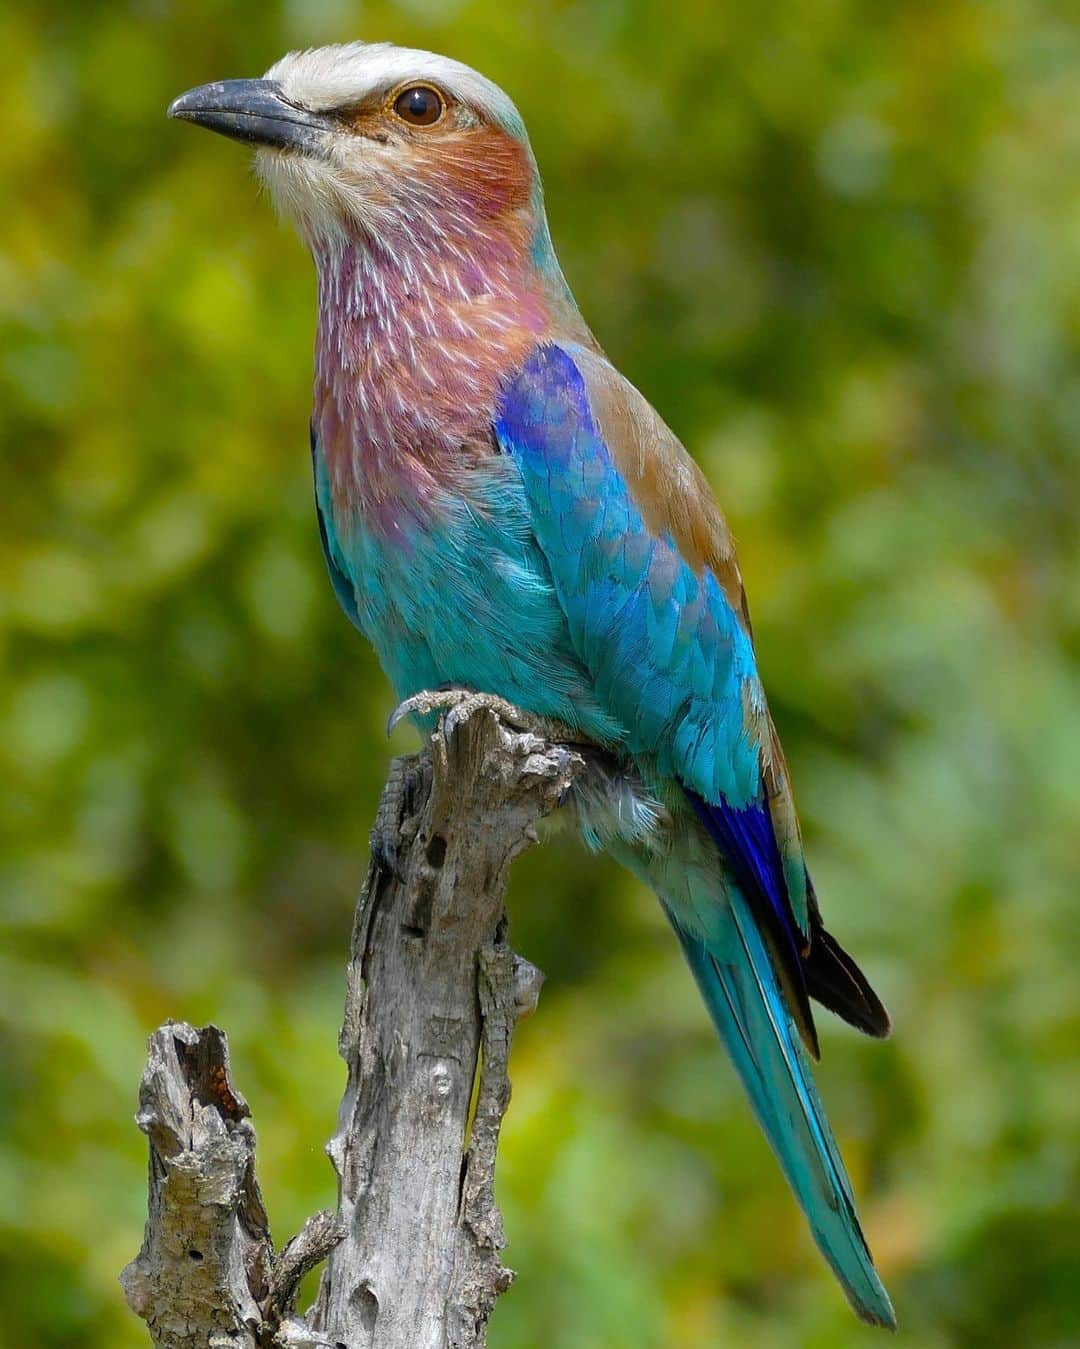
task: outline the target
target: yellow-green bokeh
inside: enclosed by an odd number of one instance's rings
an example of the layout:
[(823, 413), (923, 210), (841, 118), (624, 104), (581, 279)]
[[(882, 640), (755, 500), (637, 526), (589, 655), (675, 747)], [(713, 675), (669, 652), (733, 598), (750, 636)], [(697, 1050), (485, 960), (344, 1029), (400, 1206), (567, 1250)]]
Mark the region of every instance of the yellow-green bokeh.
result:
[[(866, 965), (895, 1014), (895, 1040), (872, 1045), (823, 1017), (821, 1083), (911, 1349), (1080, 1344), (1080, 923), (1080, 566), (1080, 29), (1066, 7), (1021, 0), (727, 3), (280, 0), (39, 3), (0, 10), (0, 418), (0, 887), (0, 1341), (15, 1346), (132, 1349), (146, 1342), (115, 1281), (142, 1236), (145, 1143), (131, 1122), (146, 1033), (168, 1015), (223, 1023), (260, 1135), (262, 1179), (279, 1239), (333, 1197), (323, 1153), (344, 1079), (334, 1048), (350, 914), (385, 762), (389, 691), (326, 584), (311, 505), (306, 440), (314, 293), (310, 262), (258, 195), (241, 148), (163, 119), (169, 98), (194, 83), (260, 72), (286, 48), (363, 36), (437, 48), (478, 66), (512, 92), (532, 129), (563, 267), (599, 339), (690, 445), (726, 506), (740, 546), (767, 686), (795, 775), (817, 887), (831, 925)], [(540, 1012), (520, 1030), (499, 1183), (518, 1281), (496, 1311), (491, 1349), (849, 1349), (883, 1342), (855, 1323), (812, 1245), (734, 1083), (654, 902), (614, 868), (558, 842), (521, 863), (511, 893), (515, 944), (549, 972)]]

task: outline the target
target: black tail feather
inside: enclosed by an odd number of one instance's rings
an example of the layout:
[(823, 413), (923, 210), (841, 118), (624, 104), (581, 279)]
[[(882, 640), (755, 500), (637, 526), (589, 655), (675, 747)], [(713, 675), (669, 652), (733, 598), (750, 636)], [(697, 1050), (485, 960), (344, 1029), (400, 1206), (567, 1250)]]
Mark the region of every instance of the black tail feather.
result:
[(813, 931), (809, 953), (804, 960), (803, 968), (807, 989), (811, 997), (859, 1030), (876, 1038), (886, 1038), (891, 1028), (888, 1013), (866, 978), (853, 959), (823, 927), (817, 926)]

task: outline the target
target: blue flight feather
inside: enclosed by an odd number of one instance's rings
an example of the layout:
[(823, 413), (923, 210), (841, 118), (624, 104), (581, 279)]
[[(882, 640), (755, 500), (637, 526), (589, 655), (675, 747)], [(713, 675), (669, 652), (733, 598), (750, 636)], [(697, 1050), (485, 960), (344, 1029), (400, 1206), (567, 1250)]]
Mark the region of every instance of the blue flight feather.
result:
[(732, 807), (722, 800), (716, 804), (707, 803), (693, 791), (687, 793), (698, 817), (719, 846), (746, 894), (761, 894), (774, 917), (799, 968), (803, 942), (788, 901), (782, 863), (769, 810), (764, 803), (754, 803), (741, 809)]

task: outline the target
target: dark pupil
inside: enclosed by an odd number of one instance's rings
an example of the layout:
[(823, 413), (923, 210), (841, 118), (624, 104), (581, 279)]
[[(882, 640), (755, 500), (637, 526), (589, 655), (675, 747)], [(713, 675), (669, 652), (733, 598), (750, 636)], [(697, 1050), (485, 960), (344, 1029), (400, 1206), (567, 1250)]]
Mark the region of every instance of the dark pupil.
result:
[(434, 121), (438, 115), (439, 105), (437, 97), (431, 89), (415, 88), (404, 93), (398, 101), (398, 113), (408, 120), (419, 123), (429, 123)]

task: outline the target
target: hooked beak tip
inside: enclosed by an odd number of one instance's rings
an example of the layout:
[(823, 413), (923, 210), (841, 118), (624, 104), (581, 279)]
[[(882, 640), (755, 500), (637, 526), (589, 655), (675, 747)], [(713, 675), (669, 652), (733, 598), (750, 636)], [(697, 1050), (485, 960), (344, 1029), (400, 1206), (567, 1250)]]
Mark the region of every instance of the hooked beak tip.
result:
[(187, 91), (168, 104), (167, 115), (170, 119), (187, 121), (248, 144), (316, 154), (332, 124), (325, 115), (314, 113), (289, 101), (276, 81), (261, 79), (239, 79), (213, 82)]

